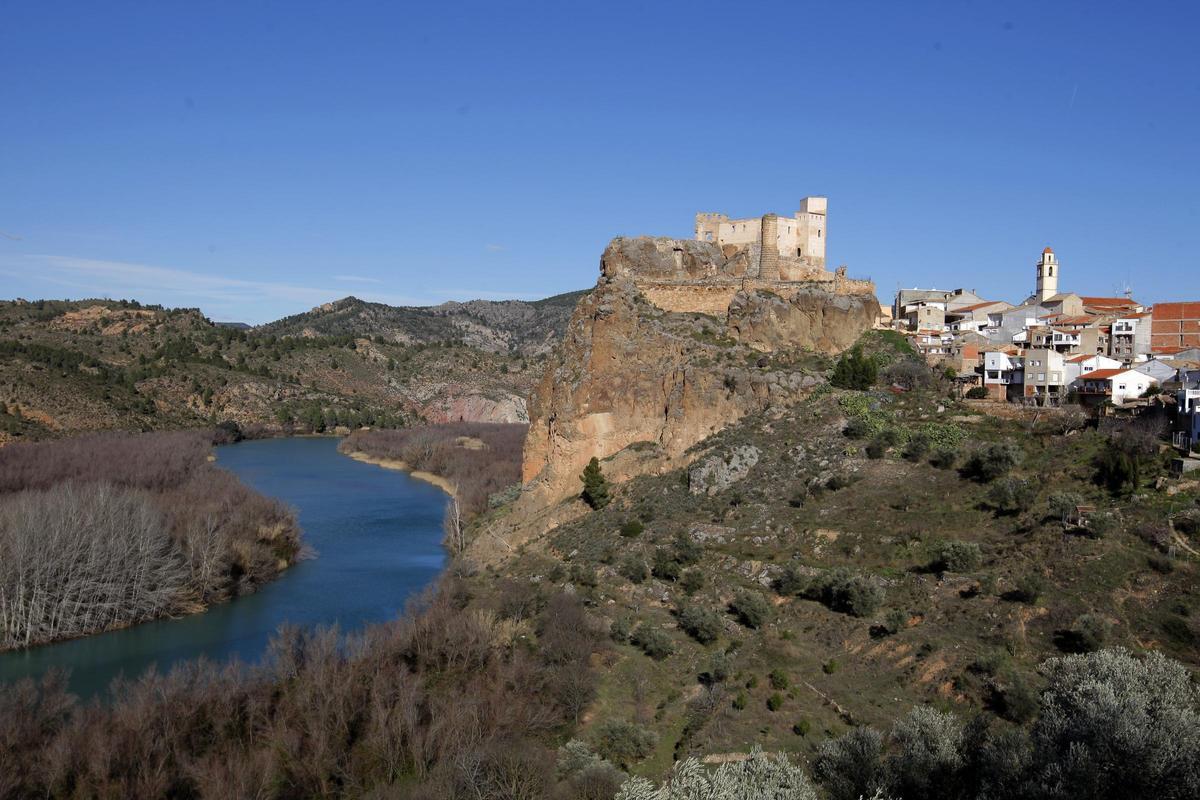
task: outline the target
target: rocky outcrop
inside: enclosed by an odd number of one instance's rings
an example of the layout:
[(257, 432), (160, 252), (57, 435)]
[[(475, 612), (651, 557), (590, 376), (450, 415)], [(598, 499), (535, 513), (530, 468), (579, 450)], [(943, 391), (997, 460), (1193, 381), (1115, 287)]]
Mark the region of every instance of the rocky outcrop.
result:
[(733, 448), (728, 453), (709, 456), (691, 468), (688, 475), (690, 493), (695, 494), (715, 495), (745, 478), (758, 462), (761, 452), (757, 447), (745, 445)]
[[(604, 279), (577, 308), (561, 346), (529, 401), (531, 427), (524, 449), (523, 479), (535, 489), (556, 499), (579, 492), (578, 474), (591, 458), (610, 459), (603, 467), (611, 480), (619, 481), (643, 472), (671, 468), (686, 462), (688, 448), (747, 414), (790, 403), (821, 383), (821, 378), (785, 365), (757, 365), (750, 350), (724, 337), (707, 322), (690, 316), (663, 313), (646, 302), (631, 279)], [(627, 458), (622, 450), (655, 451), (657, 459)]]
[(736, 294), (728, 307), (727, 325), (731, 335), (738, 340), (760, 351), (769, 352), (796, 347), (828, 353), (837, 353), (851, 346), (863, 332), (871, 328), (878, 316), (879, 308), (874, 296), (833, 294), (816, 287), (797, 287), (786, 296), (770, 291), (743, 291)]
[[(767, 283), (743, 277), (751, 261), (745, 249), (725, 251), (702, 241), (644, 238), (616, 238), (603, 253), (598, 286), (580, 301), (528, 404), (530, 427), (524, 448), (522, 475), (525, 490), (509, 512), (479, 534), (476, 556), (484, 559), (511, 554), (521, 542), (586, 510), (582, 505), (559, 502), (579, 495), (581, 471), (593, 457), (601, 460), (603, 471), (611, 482), (682, 467), (698, 456), (693, 446), (749, 414), (777, 411), (806, 396), (825, 379), (798, 365), (811, 362), (804, 352), (838, 353), (873, 325), (878, 306), (873, 295), (859, 296), (854, 288), (841, 292), (832, 284), (775, 281)], [(708, 454), (690, 479), (699, 494), (717, 490), (745, 477), (757, 458), (751, 448), (719, 456)]]

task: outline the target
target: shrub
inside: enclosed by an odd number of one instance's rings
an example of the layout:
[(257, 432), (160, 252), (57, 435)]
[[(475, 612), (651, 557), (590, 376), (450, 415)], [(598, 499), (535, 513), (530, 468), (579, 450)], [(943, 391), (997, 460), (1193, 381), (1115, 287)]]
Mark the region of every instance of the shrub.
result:
[(866, 454), (870, 459), (877, 460), (883, 458), (886, 453), (888, 446), (886, 439), (882, 436), (877, 436), (868, 443), (865, 449)]
[(951, 447), (940, 447), (934, 451), (930, 461), (933, 466), (937, 468), (949, 470), (954, 468), (958, 462), (959, 454), (957, 448)]
[(917, 358), (906, 358), (893, 363), (884, 370), (883, 377), (886, 383), (904, 388), (910, 391), (931, 386), (933, 382), (933, 373), (928, 365)]
[(1126, 494), (1135, 490), (1141, 484), (1141, 466), (1139, 457), (1124, 450), (1111, 442), (1096, 459), (1096, 482), (1106, 488), (1114, 495)]
[(687, 633), (702, 644), (707, 644), (717, 640), (723, 629), (722, 620), (718, 613), (710, 609), (695, 605), (690, 605), (682, 608), (679, 612), (678, 618), (680, 627)]
[(968, 389), (965, 395), (967, 399), (986, 399), (988, 395), (988, 392), (986, 388), (982, 386), (976, 386)]
[(804, 737), (811, 731), (811, 722), (807, 719), (801, 719), (792, 726), (792, 732), (796, 735)]
[(997, 512), (1005, 514), (1013, 514), (1025, 512), (1031, 509), (1036, 501), (1036, 488), (1029, 480), (1013, 477), (1004, 477), (994, 482), (988, 492), (988, 502)]
[(887, 776), (883, 763), (883, 741), (880, 732), (868, 727), (856, 727), (841, 737), (828, 739), (821, 743), (813, 764), (813, 775), (826, 791), (830, 800), (859, 800), (873, 797), (887, 785)]
[(1036, 716), (1040, 706), (1040, 694), (1018, 673), (1011, 677), (1008, 684), (996, 692), (996, 702), (998, 714), (1005, 719), (1018, 724), (1023, 724), (1031, 720)]
[(974, 452), (968, 461), (965, 468), (968, 475), (982, 482), (989, 482), (1005, 475), (1023, 461), (1024, 453), (1016, 443), (1009, 441), (1003, 441), (985, 445)]
[(878, 370), (874, 360), (864, 355), (860, 347), (855, 347), (840, 357), (829, 382), (837, 388), (856, 390), (865, 390), (873, 386), (876, 381)]
[(979, 545), (975, 543), (959, 541), (949, 541), (942, 544), (938, 550), (935, 565), (940, 571), (961, 572), (969, 572), (978, 568), (983, 560)]
[(723, 652), (714, 654), (710, 659), (706, 670), (701, 677), (702, 681), (706, 683), (718, 683), (726, 681), (732, 673), (733, 669), (732, 657), (728, 654)]
[(1045, 589), (1045, 580), (1040, 574), (1031, 572), (1021, 577), (1017, 582), (1014, 588), (1009, 594), (1011, 599), (1030, 604), (1035, 603), (1041, 596)]
[(918, 462), (924, 459), (929, 452), (931, 446), (930, 441), (928, 436), (919, 432), (910, 437), (903, 450), (903, 457), (907, 460), (914, 462)]
[(891, 734), (894, 751), (887, 761), (893, 784), (902, 798), (929, 798), (939, 796), (956, 783), (957, 773), (965, 764), (961, 751), (963, 733), (960, 723), (952, 714), (941, 712), (927, 706), (918, 706), (894, 724)]
[(1058, 643), (1065, 651), (1079, 653), (1090, 653), (1099, 650), (1107, 643), (1112, 631), (1112, 624), (1100, 614), (1086, 613), (1077, 618), (1070, 629), (1059, 633)]
[(839, 662), (835, 659), (830, 659), (822, 665), (822, 670), (826, 675), (831, 675), (837, 672), (840, 668)]
[(748, 695), (744, 692), (739, 692), (735, 697), (732, 703), (733, 708), (740, 711), (745, 709), (748, 704)]
[(872, 614), (882, 602), (884, 595), (883, 589), (868, 578), (854, 573), (843, 567), (838, 567), (822, 574), (811, 582), (806, 592), (807, 597), (820, 601), (832, 610), (860, 617)]
[(778, 711), (782, 707), (784, 700), (783, 696), (779, 693), (775, 691), (768, 699), (766, 703), (768, 709), (772, 712)]
[(620, 720), (608, 720), (598, 725), (594, 734), (593, 745), (597, 753), (602, 757), (624, 769), (650, 755), (657, 743), (657, 736), (653, 732), (631, 722)]
[(774, 587), (778, 594), (785, 596), (798, 596), (806, 592), (809, 582), (807, 576), (803, 574), (796, 565), (789, 564), (783, 568), (782, 574), (774, 581)]
[(789, 689), (790, 681), (786, 673), (782, 670), (777, 668), (773, 670), (769, 675), (769, 682), (772, 688), (778, 690), (784, 690)]
[(747, 760), (722, 764), (710, 773), (697, 758), (690, 758), (676, 763), (667, 782), (660, 788), (644, 778), (632, 777), (623, 785), (615, 800), (756, 800), (817, 800), (816, 792), (802, 770), (788, 761), (786, 755), (767, 756), (756, 746)]
[(762, 595), (755, 591), (742, 591), (736, 594), (730, 605), (730, 607), (742, 624), (749, 628), (756, 629), (762, 626), (770, 618), (771, 606)]
[(622, 616), (612, 620), (610, 624), (610, 638), (617, 643), (624, 644), (629, 642), (632, 629), (632, 619)]
[(1070, 656), (1048, 660), (1042, 667), (1049, 681), (1043, 696), (1042, 712), (1031, 733), (1034, 759), (1030, 772), (1041, 787), (1072, 787), (1074, 797), (1149, 797), (1179, 800), (1200, 796), (1200, 690), (1186, 667), (1153, 651), (1138, 659), (1120, 648)]
[(638, 519), (632, 519), (627, 521), (620, 527), (619, 532), (622, 537), (629, 538), (635, 538), (641, 535), (644, 531), (644, 524)]
[(606, 478), (603, 474), (599, 461), (593, 456), (579, 478), (583, 484), (582, 499), (593, 509), (597, 510), (606, 506), (610, 501), (609, 486)]
[(661, 630), (646, 623), (642, 623), (634, 631), (631, 637), (631, 642), (638, 647), (647, 655), (655, 660), (661, 660), (670, 656), (674, 651), (674, 646), (669, 636)]
[(620, 559), (617, 569), (618, 573), (623, 577), (635, 584), (639, 584), (645, 581), (649, 574), (644, 557), (636, 553), (629, 553)]
[(697, 563), (703, 555), (703, 545), (684, 532), (679, 532), (672, 538), (673, 558), (680, 564), (685, 566)]
[(698, 569), (691, 569), (683, 572), (680, 577), (679, 585), (686, 595), (690, 596), (704, 587), (705, 583), (705, 578), (703, 572)]
[(659, 547), (654, 551), (651, 571), (654, 576), (662, 580), (673, 582), (677, 581), (680, 575), (680, 567), (670, 552), (663, 548)]

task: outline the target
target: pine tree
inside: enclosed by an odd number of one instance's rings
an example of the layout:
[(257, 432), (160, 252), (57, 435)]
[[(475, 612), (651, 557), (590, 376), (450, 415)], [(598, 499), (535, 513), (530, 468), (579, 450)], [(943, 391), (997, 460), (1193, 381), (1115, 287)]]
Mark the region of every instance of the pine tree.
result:
[(873, 359), (864, 355), (860, 347), (856, 347), (840, 358), (836, 365), (830, 382), (836, 387), (845, 389), (864, 390), (868, 389), (875, 383), (877, 376), (877, 365)]
[(597, 458), (593, 457), (585, 468), (580, 478), (584, 486), (581, 497), (592, 509), (600, 509), (607, 505), (610, 499), (608, 483), (601, 470), (600, 464)]

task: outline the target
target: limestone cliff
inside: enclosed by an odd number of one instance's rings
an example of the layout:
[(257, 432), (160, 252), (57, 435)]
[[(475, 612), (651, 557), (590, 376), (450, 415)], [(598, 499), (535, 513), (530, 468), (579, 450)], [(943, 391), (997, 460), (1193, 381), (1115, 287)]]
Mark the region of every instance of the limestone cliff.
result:
[(775, 281), (769, 283), (742, 278), (745, 259), (704, 242), (644, 238), (614, 240), (602, 257), (600, 283), (575, 309), (563, 341), (529, 400), (530, 431), (524, 448), (523, 473), (528, 493), (552, 502), (579, 492), (579, 474), (590, 458), (609, 459), (603, 468), (617, 482), (639, 473), (674, 468), (687, 460), (689, 447), (748, 414), (793, 402), (822, 380), (810, 371), (812, 352), (835, 353), (847, 347), (873, 325), (879, 308), (873, 294), (839, 293), (822, 284)]

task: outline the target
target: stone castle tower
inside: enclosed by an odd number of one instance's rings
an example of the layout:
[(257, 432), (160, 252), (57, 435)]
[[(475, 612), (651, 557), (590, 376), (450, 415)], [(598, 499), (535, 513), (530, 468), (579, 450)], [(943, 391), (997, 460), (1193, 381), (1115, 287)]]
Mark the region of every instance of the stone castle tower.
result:
[[(764, 269), (771, 269), (769, 261), (770, 239), (774, 238), (776, 261), (780, 257), (802, 261), (809, 266), (824, 269), (826, 262), (827, 214), (827, 197), (810, 196), (801, 199), (800, 208), (791, 218), (770, 214), (760, 218), (732, 219), (721, 213), (697, 213), (695, 223), (695, 239), (722, 245), (765, 245), (762, 252), (768, 261)], [(774, 221), (768, 222), (768, 216)]]
[(1043, 251), (1040, 259), (1037, 264), (1037, 274), (1035, 298), (1037, 302), (1042, 302), (1058, 293), (1059, 264), (1052, 249), (1047, 246)]

